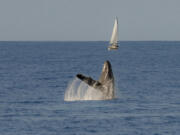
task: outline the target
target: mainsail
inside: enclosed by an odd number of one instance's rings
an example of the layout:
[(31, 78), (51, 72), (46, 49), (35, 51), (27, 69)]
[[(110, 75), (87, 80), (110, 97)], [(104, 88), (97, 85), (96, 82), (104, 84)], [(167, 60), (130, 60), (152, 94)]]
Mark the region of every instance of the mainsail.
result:
[(118, 42), (118, 21), (116, 16), (114, 25), (111, 38), (110, 43), (112, 45), (113, 45), (117, 46)]

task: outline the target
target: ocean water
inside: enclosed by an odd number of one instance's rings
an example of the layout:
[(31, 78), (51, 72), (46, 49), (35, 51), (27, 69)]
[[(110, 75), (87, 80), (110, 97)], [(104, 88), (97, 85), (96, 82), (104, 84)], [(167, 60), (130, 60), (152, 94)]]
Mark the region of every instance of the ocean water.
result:
[[(125, 41), (120, 43), (119, 50), (115, 51), (107, 51), (108, 42), (0, 42), (0, 135), (89, 135), (93, 134), (102, 135), (180, 135), (180, 42), (137, 42), (133, 41), (131, 42)], [(116, 92), (116, 99), (112, 100), (92, 101), (76, 101), (70, 102), (64, 101), (64, 95), (69, 83), (74, 80), (77, 73), (81, 73), (91, 77), (97, 80), (101, 72), (103, 64), (105, 60), (110, 60), (115, 78)]]

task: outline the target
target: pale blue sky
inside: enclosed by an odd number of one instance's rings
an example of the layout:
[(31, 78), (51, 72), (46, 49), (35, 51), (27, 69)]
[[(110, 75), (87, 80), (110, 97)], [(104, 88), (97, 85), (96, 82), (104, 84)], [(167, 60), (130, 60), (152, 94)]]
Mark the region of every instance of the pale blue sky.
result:
[(130, 40), (180, 40), (180, 0), (0, 0), (0, 40), (6, 40), (10, 41), (15, 40), (31, 40), (29, 41), (36, 40), (34, 41), (41, 40), (71, 41), (78, 40), (82, 41), (103, 40), (109, 40), (111, 35), (113, 25), (115, 16), (117, 16), (119, 20), (119, 41)]

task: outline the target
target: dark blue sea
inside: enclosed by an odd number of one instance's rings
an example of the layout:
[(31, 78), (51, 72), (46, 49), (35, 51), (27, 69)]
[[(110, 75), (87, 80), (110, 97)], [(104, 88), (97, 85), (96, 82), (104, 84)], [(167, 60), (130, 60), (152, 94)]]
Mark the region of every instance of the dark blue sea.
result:
[[(93, 135), (91, 134), (100, 135), (180, 135), (180, 42), (146, 41), (121, 41), (117, 51), (107, 51), (108, 42), (103, 42), (99, 41), (97, 42), (0, 42), (0, 135)], [(64, 101), (64, 95), (68, 85), (75, 77), (77, 73), (81, 73), (98, 80), (103, 64), (107, 59), (111, 62), (112, 67), (115, 78), (116, 92), (116, 99), (111, 100), (93, 101), (74, 101), (70, 102)]]

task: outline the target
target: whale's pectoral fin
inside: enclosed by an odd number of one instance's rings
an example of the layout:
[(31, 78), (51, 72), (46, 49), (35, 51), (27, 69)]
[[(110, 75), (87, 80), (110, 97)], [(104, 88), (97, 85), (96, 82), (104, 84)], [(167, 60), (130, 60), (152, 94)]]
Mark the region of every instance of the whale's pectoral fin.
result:
[(94, 80), (90, 77), (87, 77), (81, 74), (77, 74), (76, 77), (88, 84), (90, 86), (95, 88), (96, 89), (97, 89), (101, 90), (102, 84), (98, 81)]

